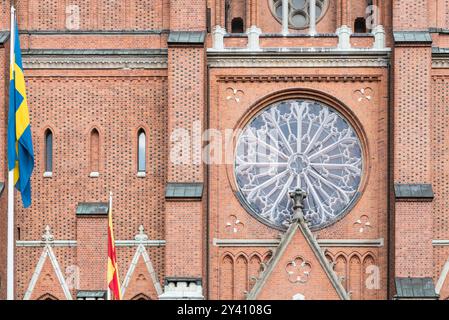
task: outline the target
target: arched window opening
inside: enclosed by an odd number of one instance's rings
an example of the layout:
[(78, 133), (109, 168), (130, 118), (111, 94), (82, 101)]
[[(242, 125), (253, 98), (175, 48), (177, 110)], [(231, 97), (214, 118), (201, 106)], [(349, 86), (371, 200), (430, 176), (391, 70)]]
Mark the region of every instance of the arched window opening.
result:
[(225, 19), (226, 29), (232, 33), (245, 33), (245, 21), (244, 17), (246, 17), (246, 0), (227, 0), (225, 4)]
[(53, 172), (53, 134), (51, 130), (47, 129), (45, 133), (45, 173), (49, 173)]
[(354, 32), (357, 33), (365, 33), (367, 32), (366, 23), (366, 19), (362, 17), (359, 17), (355, 19), (354, 26)]
[(138, 132), (138, 173), (142, 173), (146, 172), (146, 135), (144, 130), (140, 129)]
[(99, 163), (100, 143), (100, 139), (98, 130), (94, 128), (91, 132), (90, 137), (90, 169), (91, 173), (98, 173), (99, 171)]

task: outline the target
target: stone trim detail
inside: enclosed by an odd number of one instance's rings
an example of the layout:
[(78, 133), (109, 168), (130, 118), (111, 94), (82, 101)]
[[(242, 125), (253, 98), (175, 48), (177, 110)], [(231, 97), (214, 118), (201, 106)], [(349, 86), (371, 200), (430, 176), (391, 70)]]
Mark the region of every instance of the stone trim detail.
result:
[(445, 69), (449, 68), (449, 57), (433, 57), (432, 62), (432, 68), (439, 69)]
[(163, 51), (141, 50), (49, 50), (30, 50), (24, 51), (23, 58), (24, 69), (166, 69), (168, 65), (167, 53)]
[(288, 67), (381, 67), (383, 68), (388, 67), (391, 49), (374, 50), (370, 49), (359, 49), (341, 50), (333, 48), (301, 48), (287, 49), (289, 48), (269, 49), (265, 49), (256, 53), (240, 51), (240, 50), (220, 52), (208, 49), (208, 62), (209, 66), (217, 68), (240, 67), (240, 68), (251, 67), (271, 67), (275, 68)]
[(435, 290), (437, 294), (440, 294), (442, 288), (449, 273), (449, 258), (444, 265), (435, 287)]
[(432, 245), (435, 246), (449, 246), (449, 240), (443, 239), (434, 239), (436, 240), (432, 240)]
[[(35, 241), (17, 240), (16, 243), (16, 247), (45, 247), (46, 243), (43, 241)], [(77, 241), (75, 240), (54, 240), (52, 246), (55, 247), (76, 247), (77, 245)]]
[(49, 258), (57, 277), (65, 296), (68, 301), (73, 299), (60, 267), (52, 248), (54, 241), (53, 235), (50, 232), (50, 227), (46, 226), (42, 242), (44, 244), (44, 248), (31, 279), (27, 290), (24, 296), (24, 300), (28, 300), (30, 299), (36, 284), (38, 280), (47, 257)]
[(62, 57), (64, 58), (56, 57), (28, 57), (24, 56), (23, 60), (24, 68), (27, 69), (167, 69), (167, 58), (161, 57), (147, 58), (115, 57)]
[(343, 76), (335, 75), (268, 75), (259, 75), (237, 76), (230, 76), (225, 75), (219, 76), (217, 82), (222, 82), (227, 83), (232, 82), (236, 83), (237, 82), (243, 83), (252, 82), (377, 82), (381, 81), (381, 75), (341, 75)]
[[(221, 239), (213, 238), (213, 246), (224, 247), (277, 247), (280, 243), (280, 239)], [(318, 239), (317, 242), (320, 246), (325, 247), (384, 247), (384, 238), (378, 239)], [(449, 239), (447, 244), (449, 246)]]
[[(158, 247), (165, 246), (166, 242), (165, 240), (147, 240), (139, 243), (134, 240), (116, 240), (115, 243), (117, 247), (132, 247), (141, 244), (146, 247)], [(16, 247), (45, 247), (45, 242), (41, 241), (35, 241), (18, 240), (16, 243)], [(52, 247), (77, 247), (77, 241), (75, 240), (54, 240)]]

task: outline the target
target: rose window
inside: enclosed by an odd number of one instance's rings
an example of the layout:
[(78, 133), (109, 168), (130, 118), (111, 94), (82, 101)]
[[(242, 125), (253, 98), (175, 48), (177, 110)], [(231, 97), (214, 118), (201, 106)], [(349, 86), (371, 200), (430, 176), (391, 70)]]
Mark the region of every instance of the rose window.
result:
[(308, 100), (288, 100), (270, 105), (253, 118), (242, 131), (237, 142), (235, 158), (235, 175), (240, 199), (251, 213), (268, 225), (285, 229), (291, 221), (293, 211), (289, 191), (300, 188), (307, 193), (304, 205), (304, 214), (312, 229), (320, 229), (336, 221), (346, 213), (358, 197), (363, 168), (362, 148), (359, 137), (347, 120), (334, 109), (320, 102)]
[[(295, 28), (300, 29), (307, 28), (310, 22), (309, 13), (309, 0), (289, 0), (289, 24), (290, 28)], [(270, 4), (273, 13), (280, 23), (282, 20), (282, 0), (270, 0)], [(316, 0), (316, 17), (317, 21), (321, 19), (324, 15), (327, 9), (328, 4), (328, 0)]]

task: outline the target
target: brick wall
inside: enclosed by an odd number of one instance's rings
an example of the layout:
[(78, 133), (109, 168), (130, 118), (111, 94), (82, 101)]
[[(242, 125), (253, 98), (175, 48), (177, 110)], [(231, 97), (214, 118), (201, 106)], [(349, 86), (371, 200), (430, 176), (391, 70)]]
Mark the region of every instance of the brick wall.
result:
[[(432, 182), (431, 117), (432, 112), (431, 103), (431, 51), (430, 47), (396, 47), (394, 55), (395, 67), (395, 123), (394, 136), (395, 146), (394, 177), (395, 183), (427, 183)], [(396, 276), (432, 276), (432, 265), (433, 261), (432, 254), (432, 203), (397, 202), (395, 208), (395, 246)]]
[[(167, 182), (205, 182), (204, 167), (201, 161), (201, 143), (195, 127), (199, 128), (204, 127), (204, 118), (205, 98), (204, 83), (205, 79), (204, 48), (198, 47), (169, 47), (169, 67), (168, 72), (169, 78), (168, 89), (169, 95), (168, 110), (168, 131), (170, 135), (177, 131), (181, 133), (176, 139), (185, 139), (183, 146), (188, 146), (188, 150), (181, 150), (176, 146), (180, 143), (171, 139), (169, 143), (170, 157), (168, 161), (168, 173)], [(202, 277), (204, 266), (203, 216), (205, 199), (204, 202), (169, 201), (166, 205), (166, 276), (185, 277)], [(184, 163), (177, 163), (177, 157), (182, 155), (187, 157)]]
[(393, 0), (393, 10), (396, 14), (393, 15), (393, 23), (395, 30), (424, 30), (430, 26), (428, 25), (430, 16), (429, 3), (427, 0), (405, 1), (397, 0)]

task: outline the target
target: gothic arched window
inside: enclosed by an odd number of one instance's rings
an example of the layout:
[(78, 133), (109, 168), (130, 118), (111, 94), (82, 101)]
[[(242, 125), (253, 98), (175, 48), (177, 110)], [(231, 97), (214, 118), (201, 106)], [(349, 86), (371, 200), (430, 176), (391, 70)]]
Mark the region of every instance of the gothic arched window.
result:
[(50, 174), (53, 170), (53, 134), (51, 130), (47, 129), (45, 132), (45, 172)]
[(246, 0), (226, 0), (225, 5), (225, 21), (226, 29), (232, 33), (245, 33), (245, 25), (246, 9), (247, 5)]
[(100, 141), (100, 136), (98, 130), (95, 128), (91, 130), (90, 137), (90, 162), (89, 164), (91, 173), (98, 173), (99, 171)]
[(143, 173), (141, 172), (146, 172), (146, 135), (144, 130), (140, 129), (138, 132), (138, 172)]
[(235, 175), (240, 199), (253, 215), (264, 223), (280, 229), (285, 229), (289, 224), (293, 215), (292, 202), (289, 196), (290, 191), (300, 188), (308, 194), (304, 202), (304, 214), (312, 229), (320, 229), (335, 222), (348, 212), (358, 198), (363, 172), (363, 158), (361, 142), (356, 132), (348, 121), (334, 109), (327, 105), (317, 101), (301, 99), (294, 99), (271, 104), (260, 112), (246, 125), (238, 139), (235, 160)]

